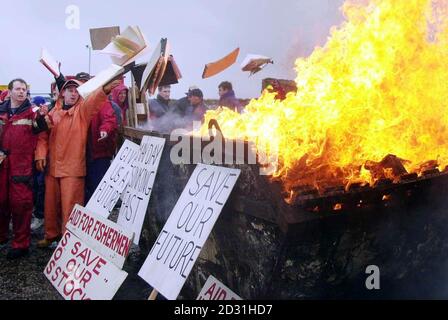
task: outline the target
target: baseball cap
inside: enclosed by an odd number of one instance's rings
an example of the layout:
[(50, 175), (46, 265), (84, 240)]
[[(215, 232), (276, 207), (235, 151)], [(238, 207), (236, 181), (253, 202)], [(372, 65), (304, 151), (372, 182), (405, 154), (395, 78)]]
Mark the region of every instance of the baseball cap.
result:
[(187, 95), (191, 96), (195, 96), (198, 97), (203, 98), (203, 92), (199, 89), (194, 89), (188, 92), (190, 93)]
[(66, 81), (61, 89), (61, 91), (71, 86), (74, 86), (78, 87), (82, 85), (83, 83), (80, 81), (75, 79), (71, 79), (67, 81)]
[(195, 85), (189, 87), (188, 92), (184, 93), (188, 96), (192, 90), (199, 89), (199, 87)]
[(85, 82), (91, 79), (91, 77), (89, 73), (83, 72), (79, 72), (81, 73), (76, 74), (75, 79), (76, 77), (76, 80)]

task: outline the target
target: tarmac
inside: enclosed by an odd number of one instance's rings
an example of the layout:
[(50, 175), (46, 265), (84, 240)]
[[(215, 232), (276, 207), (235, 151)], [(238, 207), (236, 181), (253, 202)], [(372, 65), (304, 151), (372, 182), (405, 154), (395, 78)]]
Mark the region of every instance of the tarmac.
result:
[(53, 249), (40, 249), (36, 247), (37, 241), (43, 238), (44, 230), (43, 226), (32, 232), (32, 242), (28, 255), (19, 259), (10, 261), (5, 258), (10, 247), (10, 242), (0, 248), (0, 299), (5, 300), (63, 300), (59, 294), (53, 287), (44, 275), (43, 271), (53, 252)]

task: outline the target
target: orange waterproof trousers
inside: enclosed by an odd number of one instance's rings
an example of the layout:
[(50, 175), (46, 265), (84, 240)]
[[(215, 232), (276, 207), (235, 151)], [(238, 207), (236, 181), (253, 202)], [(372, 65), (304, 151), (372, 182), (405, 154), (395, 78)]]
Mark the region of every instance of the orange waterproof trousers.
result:
[(45, 217), (45, 238), (50, 240), (62, 235), (65, 231), (65, 226), (69, 218), (75, 204), (84, 205), (84, 177), (72, 177), (56, 178), (48, 174), (45, 180), (45, 209), (44, 213)]

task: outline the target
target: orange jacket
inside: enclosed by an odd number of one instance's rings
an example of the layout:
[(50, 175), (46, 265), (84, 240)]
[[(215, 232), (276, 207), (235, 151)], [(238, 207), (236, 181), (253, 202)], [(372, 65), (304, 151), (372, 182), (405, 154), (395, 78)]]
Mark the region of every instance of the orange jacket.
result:
[(62, 110), (63, 98), (61, 97), (49, 114), (53, 122), (53, 126), (49, 131), (40, 133), (38, 138), (38, 142), (35, 154), (35, 160), (40, 160), (45, 159), (49, 154), (48, 173), (52, 176), (57, 178), (68, 177), (84, 177), (86, 174), (86, 148), (88, 129), (92, 118), (100, 109), (107, 98), (101, 87), (89, 96), (86, 100), (80, 98), (76, 104), (69, 110)]

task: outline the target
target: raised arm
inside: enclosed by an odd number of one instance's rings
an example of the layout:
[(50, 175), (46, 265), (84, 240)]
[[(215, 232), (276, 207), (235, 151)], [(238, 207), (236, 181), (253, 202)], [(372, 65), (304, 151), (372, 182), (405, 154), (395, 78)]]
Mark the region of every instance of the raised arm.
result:
[(61, 92), (62, 88), (66, 81), (66, 78), (65, 77), (61, 72), (58, 78), (55, 77), (56, 82), (56, 86), (57, 86), (59, 92)]
[(101, 108), (103, 104), (107, 99), (107, 97), (114, 88), (121, 84), (121, 80), (115, 80), (98, 89), (88, 96), (85, 101), (81, 104), (80, 109), (81, 116), (84, 121), (90, 122), (93, 116), (98, 113)]

